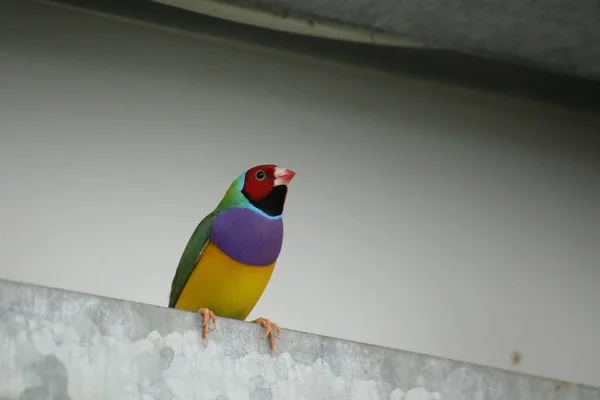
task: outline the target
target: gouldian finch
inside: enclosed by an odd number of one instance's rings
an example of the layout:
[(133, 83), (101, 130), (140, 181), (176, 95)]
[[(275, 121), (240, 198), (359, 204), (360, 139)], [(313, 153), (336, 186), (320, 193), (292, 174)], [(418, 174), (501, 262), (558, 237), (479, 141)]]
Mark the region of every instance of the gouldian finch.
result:
[[(283, 222), (282, 217), (290, 181), (295, 176), (295, 172), (272, 164), (254, 166), (240, 175), (229, 187), (218, 206), (199, 223), (184, 249), (171, 285), (169, 307), (200, 313), (203, 317), (203, 336), (206, 345), (211, 321), (216, 328), (216, 316), (245, 320), (256, 304), (268, 284), (281, 250), (283, 239)], [(251, 321), (264, 326), (272, 350), (276, 355), (275, 335), (279, 335), (280, 327), (264, 317)]]

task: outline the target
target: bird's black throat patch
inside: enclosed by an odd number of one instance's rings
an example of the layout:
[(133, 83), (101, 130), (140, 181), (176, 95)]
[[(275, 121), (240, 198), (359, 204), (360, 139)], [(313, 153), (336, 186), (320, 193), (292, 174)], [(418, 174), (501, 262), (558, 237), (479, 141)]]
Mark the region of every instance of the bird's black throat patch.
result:
[(274, 187), (269, 194), (260, 200), (256, 201), (250, 198), (249, 194), (242, 189), (242, 192), (252, 205), (265, 213), (270, 216), (280, 216), (283, 212), (284, 206), (288, 189), (287, 185), (280, 185)]

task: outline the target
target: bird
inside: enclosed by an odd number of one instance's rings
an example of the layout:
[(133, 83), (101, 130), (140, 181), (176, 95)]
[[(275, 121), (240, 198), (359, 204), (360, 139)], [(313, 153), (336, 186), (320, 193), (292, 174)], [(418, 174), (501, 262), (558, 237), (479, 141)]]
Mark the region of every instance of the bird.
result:
[[(204, 344), (208, 346), (208, 331), (216, 328), (217, 316), (245, 321), (265, 290), (273, 272), (283, 244), (283, 215), (289, 184), (296, 174), (294, 171), (272, 164), (256, 165), (245, 171), (234, 180), (215, 209), (204, 217), (193, 232), (182, 254), (172, 281), (169, 299), (169, 308), (199, 313), (203, 318), (202, 323)], [(273, 356), (277, 352), (275, 337), (280, 335), (279, 325), (263, 317), (250, 321), (261, 325), (266, 331), (264, 338), (268, 338)]]

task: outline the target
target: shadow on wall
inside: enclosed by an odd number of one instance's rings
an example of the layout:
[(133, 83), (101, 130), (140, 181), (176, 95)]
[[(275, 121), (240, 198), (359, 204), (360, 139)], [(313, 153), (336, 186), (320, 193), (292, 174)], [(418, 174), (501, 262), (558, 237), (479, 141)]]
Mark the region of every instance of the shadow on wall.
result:
[(118, 0), (54, 0), (54, 2), (68, 4), (95, 10), (105, 13), (176, 28), (212, 37), (226, 38), (238, 42), (286, 52), (308, 55), (321, 60), (340, 61), (397, 74), (474, 88), (484, 89), (531, 99), (550, 101), (573, 107), (589, 109), (600, 109), (600, 82), (534, 69), (520, 65), (518, 60), (513, 64), (475, 56), (447, 51), (407, 48), (380, 47), (315, 38), (270, 30), (226, 21), (146, 0), (130, 0), (125, 2)]
[[(380, 48), (309, 38), (232, 23), (151, 2), (136, 0), (123, 3), (114, 1), (105, 2), (87, 1), (85, 7), (191, 30), (210, 36), (219, 36), (272, 49), (295, 51), (322, 59), (342, 60), (354, 64), (391, 72), (401, 77), (398, 85), (393, 79), (376, 78), (379, 87), (370, 93), (357, 94), (353, 88), (334, 82), (325, 82), (331, 92), (320, 94), (331, 110), (348, 112), (351, 108), (364, 109), (369, 97), (378, 96), (377, 106), (365, 111), (373, 121), (420, 120), (420, 126), (433, 128), (427, 130), (429, 134), (456, 142), (474, 143), (485, 141), (486, 145), (513, 148), (536, 155), (577, 159), (587, 162), (600, 162), (600, 135), (589, 129), (590, 124), (600, 126), (600, 113), (576, 113), (560, 112), (552, 116), (555, 132), (531, 129), (524, 131), (520, 119), (547, 118), (547, 104), (525, 104), (529, 112), (521, 113), (516, 107), (508, 112), (504, 120), (494, 120), (495, 129), (491, 130), (485, 113), (464, 116), (465, 102), (473, 102), (473, 91), (462, 91), (451, 85), (437, 85), (429, 81), (449, 82), (465, 87), (490, 89), (526, 98), (568, 104), (579, 109), (600, 110), (600, 83), (543, 72), (464, 55), (409, 49)], [(74, 26), (73, 13), (49, 6), (33, 7), (27, 14), (36, 21), (30, 30), (1, 44), (7, 51), (34, 54), (52, 59), (60, 57), (95, 70), (102, 65), (107, 71), (118, 69), (124, 73), (154, 76), (162, 70), (166, 80), (175, 72), (179, 82), (193, 82), (201, 71), (208, 76), (218, 73), (217, 79), (225, 86), (237, 80), (226, 76), (254, 76), (242, 89), (256, 93), (256, 98), (273, 96), (271, 86), (283, 86), (301, 102), (312, 102), (314, 94), (303, 79), (290, 80), (258, 65), (233, 65), (222, 59), (222, 46), (215, 44), (206, 45), (204, 57), (193, 52), (198, 48), (195, 41), (181, 40), (181, 49), (171, 49), (160, 44), (166, 39), (163, 33), (133, 28), (125, 23), (114, 23), (110, 36), (123, 38), (122, 43), (100, 53), (96, 49), (105, 47), (103, 35), (88, 35), (70, 39), (67, 27), (89, 33), (94, 25), (102, 26), (107, 22), (88, 16), (80, 16), (81, 26)], [(10, 33), (19, 29), (13, 25), (22, 23), (13, 18), (3, 20), (0, 12), (0, 38), (11, 35), (1, 35), (3, 29)], [(482, 93), (481, 101), (504, 103), (504, 99), (493, 98)], [(465, 118), (481, 129), (463, 130)], [(299, 71), (312, 61), (299, 60), (295, 68)], [(430, 104), (433, 97), (446, 105), (442, 108)], [(405, 79), (401, 75), (413, 75), (428, 81)], [(128, 60), (112, 64), (105, 62), (113, 54), (115, 60)], [(79, 0), (65, 0), (61, 2), (81, 5)], [(154, 37), (156, 41), (142, 40), (140, 35)], [(339, 102), (340, 96), (348, 100), (345, 104)], [(129, 55), (134, 47), (136, 56)], [(264, 58), (259, 53), (252, 58)]]

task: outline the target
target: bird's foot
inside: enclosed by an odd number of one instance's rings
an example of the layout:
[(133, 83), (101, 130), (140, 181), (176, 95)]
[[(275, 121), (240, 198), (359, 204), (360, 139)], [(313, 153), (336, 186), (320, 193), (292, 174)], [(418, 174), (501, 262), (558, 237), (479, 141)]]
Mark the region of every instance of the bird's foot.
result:
[[(203, 327), (203, 331), (204, 345), (207, 346), (208, 344), (208, 334), (209, 330), (215, 329), (217, 325), (217, 322), (215, 314), (207, 308), (199, 308), (198, 313), (203, 316), (203, 321), (202, 325)], [(211, 329), (210, 325), (211, 320), (214, 325)]]
[(277, 354), (277, 350), (275, 341), (275, 337), (280, 335), (280, 327), (275, 323), (265, 318), (260, 317), (250, 322), (256, 323), (261, 325), (265, 328), (266, 332), (264, 338), (269, 338), (270, 346), (274, 356)]

